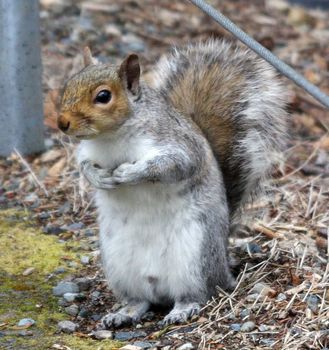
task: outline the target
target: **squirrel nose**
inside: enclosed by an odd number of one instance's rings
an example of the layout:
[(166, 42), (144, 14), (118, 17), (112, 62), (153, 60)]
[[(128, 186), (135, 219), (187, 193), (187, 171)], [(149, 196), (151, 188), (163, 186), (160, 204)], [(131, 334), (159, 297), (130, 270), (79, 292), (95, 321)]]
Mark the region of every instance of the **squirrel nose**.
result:
[(58, 127), (61, 131), (66, 132), (70, 127), (70, 121), (68, 121), (61, 117), (59, 117), (58, 122)]

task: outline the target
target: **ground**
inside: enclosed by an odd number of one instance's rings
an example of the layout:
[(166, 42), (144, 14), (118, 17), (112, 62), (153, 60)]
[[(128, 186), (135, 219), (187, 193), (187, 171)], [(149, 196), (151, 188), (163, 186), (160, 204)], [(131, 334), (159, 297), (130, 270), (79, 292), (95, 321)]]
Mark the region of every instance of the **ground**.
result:
[[(213, 349), (310, 349), (329, 348), (329, 269), (328, 265), (329, 183), (329, 112), (303, 91), (284, 79), (290, 91), (289, 109), (290, 113), (289, 143), (280, 168), (267, 186), (267, 193), (246, 208), (240, 229), (230, 242), (231, 252), (237, 262), (234, 269), (239, 281), (235, 291), (229, 295), (222, 291), (206, 306), (201, 315), (187, 324), (163, 329), (157, 323), (167, 310), (154, 310), (138, 325), (114, 332), (114, 340), (96, 340), (93, 332), (100, 317), (117, 304), (106, 284), (100, 268), (95, 213), (88, 187), (83, 186), (74, 162), (74, 144), (56, 130), (57, 100), (65, 79), (81, 67), (81, 49), (87, 44), (100, 60), (118, 63), (127, 53), (134, 51), (140, 54), (145, 72), (170, 46), (210, 37), (232, 37), (188, 2), (112, 0), (41, 0), (40, 10), (44, 72), (43, 79), (45, 103), (46, 151), (40, 155), (26, 157), (17, 152), (0, 162), (0, 349), (114, 349), (140, 340), (139, 347), (176, 349), (180, 346)], [(290, 64), (325, 92), (329, 94), (329, 31), (328, 12), (300, 8), (281, 1), (227, 1), (211, 0), (212, 4), (283, 60)], [(76, 282), (80, 278), (90, 282), (73, 303), (53, 295), (53, 287), (63, 280)], [(64, 334), (58, 330), (58, 321), (72, 320), (78, 327), (73, 334)], [(36, 324), (16, 325), (24, 318), (32, 318)], [(72, 304), (76, 311), (72, 317)]]

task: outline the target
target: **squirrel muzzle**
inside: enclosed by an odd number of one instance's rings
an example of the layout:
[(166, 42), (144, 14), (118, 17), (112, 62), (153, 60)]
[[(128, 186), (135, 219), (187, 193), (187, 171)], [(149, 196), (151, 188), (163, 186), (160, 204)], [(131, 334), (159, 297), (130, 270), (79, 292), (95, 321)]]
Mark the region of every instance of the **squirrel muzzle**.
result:
[(65, 133), (68, 133), (71, 125), (71, 122), (66, 118), (64, 114), (60, 114), (57, 120), (57, 125), (60, 130)]

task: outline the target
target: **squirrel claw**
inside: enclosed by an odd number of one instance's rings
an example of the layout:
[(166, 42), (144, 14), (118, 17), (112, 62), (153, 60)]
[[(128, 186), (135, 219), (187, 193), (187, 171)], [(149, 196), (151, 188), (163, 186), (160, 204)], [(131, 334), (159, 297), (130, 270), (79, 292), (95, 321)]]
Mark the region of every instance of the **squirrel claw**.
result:
[(133, 184), (138, 182), (139, 178), (139, 169), (138, 169), (136, 164), (128, 163), (123, 163), (114, 170), (112, 175), (115, 183), (120, 184), (126, 183), (127, 184)]
[(195, 315), (199, 314), (200, 310), (200, 305), (196, 303), (189, 303), (187, 304), (179, 304), (174, 307), (169, 314), (165, 316), (165, 317), (161, 322), (160, 320), (160, 325), (164, 327), (172, 324), (185, 323), (189, 320), (188, 319)]
[(101, 325), (100, 325), (103, 329), (116, 328), (126, 325), (130, 325), (134, 322), (133, 318), (128, 315), (122, 314), (120, 312), (116, 313), (110, 313), (103, 317), (101, 321)]
[(111, 171), (109, 169), (105, 169), (101, 168), (96, 165), (93, 164), (89, 161), (83, 161), (81, 164), (81, 171), (89, 183), (95, 187), (99, 189), (101, 189), (106, 190), (115, 188), (116, 183), (112, 177)]

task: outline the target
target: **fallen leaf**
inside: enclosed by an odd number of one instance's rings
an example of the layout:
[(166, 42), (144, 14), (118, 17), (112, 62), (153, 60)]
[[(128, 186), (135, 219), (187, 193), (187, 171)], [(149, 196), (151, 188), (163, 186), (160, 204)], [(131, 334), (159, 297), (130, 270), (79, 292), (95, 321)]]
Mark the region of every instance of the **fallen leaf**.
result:
[(51, 167), (48, 171), (48, 176), (54, 177), (58, 177), (62, 172), (66, 164), (66, 159), (67, 158), (63, 157)]

